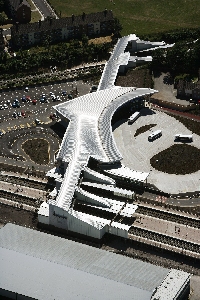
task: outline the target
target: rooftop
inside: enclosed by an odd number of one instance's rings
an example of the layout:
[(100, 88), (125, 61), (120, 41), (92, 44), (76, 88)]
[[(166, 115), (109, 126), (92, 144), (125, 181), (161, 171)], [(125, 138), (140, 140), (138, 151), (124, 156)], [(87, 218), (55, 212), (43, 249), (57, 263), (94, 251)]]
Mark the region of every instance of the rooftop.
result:
[[(11, 224), (8, 224), (0, 230), (0, 263), (1, 273), (0, 288), (1, 288), (38, 299), (64, 299), (70, 291), (70, 299), (126, 299), (139, 300), (137, 299), (149, 300), (155, 287), (160, 285), (169, 272), (169, 270), (164, 268), (99, 249), (41, 232)], [(40, 274), (40, 278), (38, 281), (38, 274)]]
[(13, 25), (11, 28), (12, 34), (24, 34), (32, 32), (40, 32), (59, 29), (72, 26), (83, 26), (91, 23), (109, 21), (109, 20), (113, 20), (113, 14), (111, 10), (107, 10), (105, 11), (99, 12), (82, 15), (75, 16), (75, 15), (69, 17), (56, 19), (50, 19), (42, 21), (32, 23), (24, 24)]

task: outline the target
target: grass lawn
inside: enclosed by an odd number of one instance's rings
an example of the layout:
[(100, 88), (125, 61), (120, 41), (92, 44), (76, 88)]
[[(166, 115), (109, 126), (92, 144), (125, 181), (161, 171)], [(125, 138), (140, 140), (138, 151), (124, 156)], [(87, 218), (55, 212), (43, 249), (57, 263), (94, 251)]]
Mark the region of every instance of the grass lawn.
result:
[(134, 135), (134, 137), (138, 136), (138, 135), (147, 131), (151, 128), (157, 125), (155, 124), (148, 124), (150, 125), (145, 125), (137, 129)]
[(38, 164), (42, 164), (43, 165), (48, 164), (49, 160), (49, 144), (46, 140), (42, 139), (38, 139), (37, 138), (33, 139), (30, 139), (23, 143), (22, 148), (25, 152), (31, 159), (33, 161)]
[(42, 19), (40, 18), (42, 17), (38, 11), (32, 11), (31, 14), (31, 23), (37, 22)]
[(200, 154), (200, 150), (197, 148), (193, 146), (185, 144), (179, 143), (173, 145), (167, 149), (164, 150), (152, 157), (150, 161), (151, 165), (157, 170), (168, 173), (169, 174), (179, 174), (183, 175), (192, 173), (198, 171), (200, 168), (200, 159), (199, 161)]
[(200, 27), (200, 21), (199, 17), (200, 13), (199, 0), (168, 0), (170, 1), (162, 0), (120, 0), (92, 0), (84, 1), (78, 0), (74, 1), (64, 0), (48, 0), (57, 12), (62, 17), (82, 14), (83, 12), (88, 13), (100, 11), (104, 10), (106, 8), (113, 11), (115, 17), (118, 17), (123, 27), (122, 35), (133, 33), (136, 33), (137, 35), (153, 33), (184, 27)]
[(28, 4), (30, 5), (31, 9), (32, 10), (36, 9), (36, 8), (32, 0), (27, 0)]

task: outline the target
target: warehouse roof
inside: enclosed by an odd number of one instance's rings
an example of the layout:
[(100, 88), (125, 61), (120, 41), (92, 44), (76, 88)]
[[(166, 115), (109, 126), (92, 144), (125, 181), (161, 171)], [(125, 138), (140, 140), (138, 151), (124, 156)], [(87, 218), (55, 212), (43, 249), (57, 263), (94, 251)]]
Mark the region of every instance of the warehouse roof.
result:
[(115, 167), (107, 169), (104, 169), (104, 173), (105, 172), (109, 174), (113, 174), (112, 175), (120, 177), (129, 178), (130, 180), (144, 182), (148, 176), (150, 174), (146, 172), (141, 172), (132, 170), (127, 167), (123, 165), (119, 166), (121, 167)]
[(149, 300), (155, 287), (160, 285), (170, 270), (164, 268), (99, 249), (41, 232), (11, 224), (8, 224), (0, 230), (0, 265), (1, 273), (0, 288), (12, 291), (38, 299), (65, 299), (66, 295), (70, 295), (70, 299), (126, 299), (139, 300), (137, 299)]

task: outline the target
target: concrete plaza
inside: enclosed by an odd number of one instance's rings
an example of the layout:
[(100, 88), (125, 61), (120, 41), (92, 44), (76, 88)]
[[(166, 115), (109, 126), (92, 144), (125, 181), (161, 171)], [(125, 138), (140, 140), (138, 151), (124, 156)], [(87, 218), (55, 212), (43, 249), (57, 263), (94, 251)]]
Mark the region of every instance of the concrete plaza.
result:
[[(162, 112), (154, 110), (145, 107), (141, 112), (140, 116), (133, 124), (129, 125), (127, 120), (123, 120), (119, 126), (115, 128), (113, 133), (116, 144), (123, 157), (122, 164), (134, 170), (151, 173), (148, 177), (148, 182), (155, 185), (156, 187), (165, 192), (175, 194), (187, 192), (200, 191), (200, 170), (194, 173), (183, 175), (169, 174), (157, 170), (152, 167), (150, 163), (151, 158), (158, 153), (168, 148), (174, 144), (174, 135), (178, 133), (185, 134), (193, 134), (184, 125), (174, 118)], [(149, 130), (135, 137), (134, 136), (137, 129), (148, 124), (157, 124)], [(162, 130), (162, 136), (152, 142), (147, 141), (150, 133), (157, 130)], [(194, 133), (192, 145), (200, 149), (200, 137)]]

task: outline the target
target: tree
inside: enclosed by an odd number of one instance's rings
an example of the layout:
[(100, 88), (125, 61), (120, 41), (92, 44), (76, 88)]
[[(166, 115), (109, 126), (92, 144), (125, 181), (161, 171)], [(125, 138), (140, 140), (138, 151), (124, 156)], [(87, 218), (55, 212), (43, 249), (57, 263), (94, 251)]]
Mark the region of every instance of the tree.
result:
[(3, 12), (4, 8), (4, 0), (0, 0), (0, 12)]
[(88, 36), (84, 34), (82, 37), (82, 45), (83, 47), (88, 46), (88, 42), (89, 40)]
[(122, 30), (122, 24), (121, 26), (120, 22), (118, 18), (114, 18), (114, 20), (113, 33), (115, 37), (121, 37), (120, 31)]

